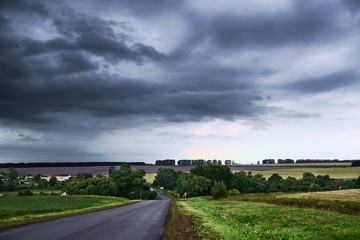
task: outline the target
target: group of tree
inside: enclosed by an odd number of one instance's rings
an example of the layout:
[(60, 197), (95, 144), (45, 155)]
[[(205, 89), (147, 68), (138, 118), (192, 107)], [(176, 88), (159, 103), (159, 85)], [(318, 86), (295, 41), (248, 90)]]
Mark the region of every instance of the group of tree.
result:
[(320, 191), (360, 188), (360, 176), (356, 179), (334, 179), (327, 175), (320, 175), (316, 176), (309, 172), (304, 173), (302, 178), (298, 179), (291, 177), (284, 178), (275, 172), (268, 180), (261, 174), (254, 174), (244, 171), (232, 173), (228, 166), (216, 165), (206, 165), (204, 166), (197, 166), (191, 169), (189, 173), (177, 172), (172, 169), (159, 169), (155, 178), (154, 184), (169, 190), (175, 189), (179, 195), (184, 196), (185, 192), (188, 197), (207, 195), (211, 195), (215, 198), (223, 197), (227, 196), (228, 191), (234, 194), (239, 193), (258, 193), (281, 192), (297, 192)]
[[(277, 163), (279, 164), (283, 164), (302, 163), (330, 163), (353, 162), (360, 161), (360, 160), (348, 160), (330, 159), (299, 159), (295, 160), (291, 159), (286, 158), (288, 159), (277, 159)], [(264, 164), (275, 164), (275, 159), (266, 159), (262, 160), (263, 165)], [(260, 163), (258, 160), (258, 164)]]
[[(177, 163), (178, 165), (183, 166), (203, 165), (222, 165), (222, 161), (220, 160), (209, 160), (199, 159), (195, 160), (189, 159), (181, 159), (183, 160), (178, 160)], [(176, 164), (176, 161), (174, 159), (167, 159), (163, 160), (156, 160), (155, 165), (169, 166), (173, 166)], [(224, 161), (225, 165), (233, 165), (236, 163), (232, 160), (226, 160)]]
[(354, 167), (360, 167), (360, 160), (357, 160), (353, 162), (351, 166)]
[(156, 160), (155, 165), (171, 166), (174, 166), (176, 162), (175, 161), (174, 159), (168, 159), (164, 160)]
[(67, 182), (64, 190), (70, 194), (93, 195), (113, 196), (124, 197), (131, 199), (154, 199), (157, 197), (157, 193), (151, 190), (150, 186), (144, 178), (145, 174), (145, 170), (140, 170), (132, 171), (130, 165), (126, 164), (122, 164), (119, 170), (115, 170), (113, 169), (108, 177), (106, 176), (98, 175), (94, 177), (92, 174), (87, 174), (85, 173), (79, 174), (73, 179)]
[(217, 159), (211, 160), (202, 160), (204, 159), (190, 160), (185, 159), (181, 160), (178, 160), (178, 165), (188, 166), (207, 165), (222, 165), (222, 161), (220, 160), (215, 160)]

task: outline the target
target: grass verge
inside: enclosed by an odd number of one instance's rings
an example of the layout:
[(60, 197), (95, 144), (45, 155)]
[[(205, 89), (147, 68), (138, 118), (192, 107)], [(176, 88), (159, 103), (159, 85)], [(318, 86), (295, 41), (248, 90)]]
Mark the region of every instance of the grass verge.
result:
[(191, 215), (182, 210), (177, 201), (171, 201), (171, 205), (169, 211), (168, 220), (167, 218), (166, 230), (163, 237), (163, 240), (199, 240), (201, 239), (197, 233), (197, 230), (193, 219)]
[(0, 198), (0, 230), (26, 224), (44, 221), (61, 217), (75, 215), (117, 207), (126, 205), (137, 202), (123, 198), (96, 196), (69, 196), (65, 197), (53, 196), (33, 196), (27, 197), (8, 196)]
[(320, 239), (360, 239), (360, 229), (356, 227), (360, 220), (359, 216), (348, 215), (327, 211), (321, 211), (313, 209), (291, 207), (274, 205), (261, 202), (251, 202), (228, 200), (215, 201), (203, 198), (195, 198), (179, 202), (194, 218), (200, 235), (207, 233), (207, 239)]

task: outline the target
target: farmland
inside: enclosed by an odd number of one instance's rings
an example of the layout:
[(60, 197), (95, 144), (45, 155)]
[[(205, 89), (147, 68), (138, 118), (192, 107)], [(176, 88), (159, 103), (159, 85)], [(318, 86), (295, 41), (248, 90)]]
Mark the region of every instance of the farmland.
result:
[[(245, 171), (250, 171), (254, 174), (260, 173), (267, 178), (271, 176), (273, 173), (277, 173), (284, 178), (289, 176), (297, 178), (301, 178), (304, 172), (311, 172), (315, 175), (330, 175), (331, 178), (343, 179), (356, 178), (360, 176), (360, 168), (350, 167), (351, 163), (314, 163), (312, 164), (259, 164), (261, 165), (255, 164), (233, 165), (229, 166), (232, 172)], [(108, 175), (110, 166), (84, 166), (82, 167), (54, 167), (16, 168), (19, 173), (49, 175), (71, 175), (73, 176), (79, 173), (90, 173), (94, 175), (100, 174), (101, 175)], [(189, 172), (193, 166), (166, 166), (144, 165), (135, 165), (131, 166), (132, 170), (144, 169), (146, 173), (145, 179), (151, 183), (154, 179), (156, 175), (156, 171), (160, 168), (170, 168), (176, 171)], [(0, 172), (6, 172), (7, 168), (0, 168)], [(118, 170), (120, 166), (116, 166), (115, 169)]]
[[(360, 219), (360, 214), (353, 215), (340, 213), (335, 209), (320, 210), (306, 207), (294, 207), (283, 205), (270, 204), (265, 202), (272, 196), (269, 194), (253, 194), (246, 199), (242, 196), (216, 201), (209, 198), (195, 198), (177, 202), (184, 211), (192, 215), (199, 234), (208, 239), (360, 239), (360, 230), (356, 227)], [(333, 198), (335, 202), (349, 202), (348, 197), (358, 199), (360, 192), (359, 190), (327, 192), (327, 198)], [(312, 197), (321, 201), (324, 196), (322, 193), (309, 193)], [(353, 207), (359, 207), (360, 203), (358, 200), (351, 201)], [(303, 195), (294, 194), (293, 198), (305, 199)]]
[(36, 196), (22, 197), (14, 196), (14, 194), (7, 194), (6, 196), (0, 198), (0, 229), (6, 228), (27, 223), (42, 221), (58, 217), (76, 214), (113, 207), (124, 205), (133, 202), (127, 199), (115, 197), (85, 196), (69, 196), (65, 197), (53, 196)]
[(315, 175), (328, 175), (332, 178), (341, 179), (347, 179), (356, 178), (360, 176), (360, 168), (354, 167), (344, 167), (334, 166), (328, 165), (330, 166), (323, 165), (325, 166), (299, 167), (285, 168), (273, 170), (257, 171), (252, 171), (254, 175), (255, 174), (259, 173), (263, 175), (264, 177), (269, 178), (272, 174), (277, 173), (284, 178), (286, 178), (289, 176), (294, 177), (298, 179), (302, 177), (303, 173), (307, 172), (311, 172)]

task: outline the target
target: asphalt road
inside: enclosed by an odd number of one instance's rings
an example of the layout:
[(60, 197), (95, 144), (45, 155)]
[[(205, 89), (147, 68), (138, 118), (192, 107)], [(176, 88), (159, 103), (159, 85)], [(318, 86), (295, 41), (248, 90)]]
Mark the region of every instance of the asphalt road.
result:
[(168, 200), (150, 200), (126, 206), (97, 212), (57, 219), (35, 224), (28, 225), (7, 230), (0, 233), (0, 240), (77, 240), (81, 239), (88, 240), (110, 240), (114, 239), (121, 240), (138, 240), (142, 239), (149, 240), (154, 240), (161, 239), (164, 232), (170, 201)]

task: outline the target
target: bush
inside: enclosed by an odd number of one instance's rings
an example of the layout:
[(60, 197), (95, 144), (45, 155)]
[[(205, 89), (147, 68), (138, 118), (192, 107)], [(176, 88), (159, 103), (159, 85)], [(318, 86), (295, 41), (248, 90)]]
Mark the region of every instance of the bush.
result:
[(238, 195), (240, 194), (240, 191), (236, 189), (232, 189), (228, 191), (228, 195), (233, 195), (231, 196)]
[(214, 199), (218, 199), (223, 197), (227, 197), (228, 191), (226, 185), (223, 181), (217, 182), (215, 182), (215, 183), (211, 189), (211, 195), (212, 195)]
[(150, 200), (155, 200), (157, 198), (158, 194), (156, 191), (151, 191), (148, 198)]
[(311, 184), (308, 189), (308, 191), (312, 192), (321, 191), (321, 187), (317, 184)]
[(24, 190), (18, 192), (18, 196), (32, 196), (33, 194), (33, 192), (32, 192), (28, 189)]

